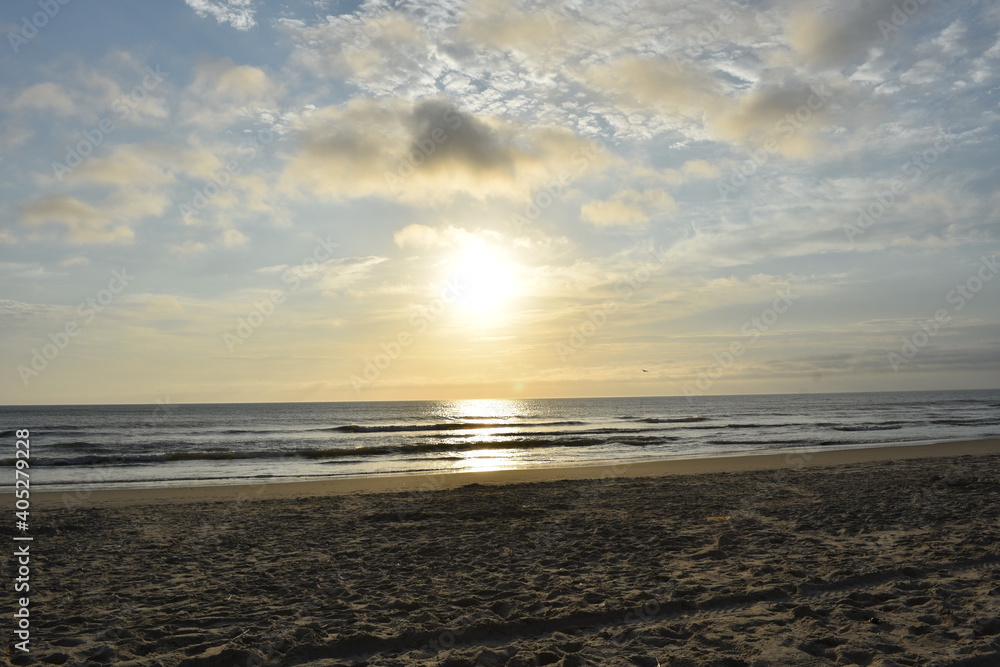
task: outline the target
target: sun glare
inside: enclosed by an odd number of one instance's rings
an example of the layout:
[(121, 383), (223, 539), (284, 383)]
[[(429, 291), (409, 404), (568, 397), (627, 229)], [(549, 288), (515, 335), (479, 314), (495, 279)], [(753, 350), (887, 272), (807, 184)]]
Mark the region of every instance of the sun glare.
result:
[(464, 309), (480, 315), (500, 312), (518, 292), (518, 281), (516, 266), (505, 255), (502, 251), (481, 241), (478, 241), (465, 246), (454, 259), (452, 278), (459, 293), (456, 302)]
[(459, 461), (454, 464), (453, 469), (462, 472), (484, 472), (495, 471), (513, 468), (517, 466), (519, 457), (517, 451), (512, 449), (487, 449), (468, 453)]
[(464, 420), (501, 420), (515, 418), (525, 413), (526, 407), (522, 401), (502, 399), (468, 399), (450, 402), (441, 414), (449, 419)]

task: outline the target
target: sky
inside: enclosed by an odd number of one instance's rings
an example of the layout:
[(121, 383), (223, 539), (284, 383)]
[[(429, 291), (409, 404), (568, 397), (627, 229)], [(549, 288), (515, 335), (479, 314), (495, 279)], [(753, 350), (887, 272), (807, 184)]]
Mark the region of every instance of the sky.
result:
[(634, 0), (372, 2), (209, 0), (159, 2), (36, 0), (4, 2), (0, 10), (0, 342), (2, 404), (329, 401), (820, 392), (984, 388), (1000, 387), (1000, 242), (1000, 6), (993, 2)]

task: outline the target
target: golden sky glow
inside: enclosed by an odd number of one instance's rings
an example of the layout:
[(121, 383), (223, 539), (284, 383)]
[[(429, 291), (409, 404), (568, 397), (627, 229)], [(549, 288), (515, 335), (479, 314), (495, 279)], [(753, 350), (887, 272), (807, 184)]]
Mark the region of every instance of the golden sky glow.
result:
[(993, 387), (1000, 376), (1000, 281), (997, 274), (1000, 11), (993, 3), (917, 3), (901, 14), (892, 0), (789, 2), (554, 2), (362, 3), (189, 0), (185, 3), (66, 4), (38, 30), (25, 32), (23, 5), (7, 2), (0, 11), (7, 52), (0, 64), (0, 344), (7, 374), (0, 393), (3, 403), (298, 401), (835, 391)]

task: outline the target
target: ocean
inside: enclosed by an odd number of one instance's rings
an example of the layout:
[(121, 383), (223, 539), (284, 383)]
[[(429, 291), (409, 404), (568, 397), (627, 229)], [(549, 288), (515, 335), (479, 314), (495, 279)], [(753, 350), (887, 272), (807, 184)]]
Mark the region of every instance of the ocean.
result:
[[(16, 430), (30, 429), (31, 485), (37, 491), (256, 483), (376, 475), (547, 467), (777, 451), (847, 448), (1000, 437), (1000, 390), (679, 397), (310, 403), (47, 406), (0, 406), (4, 468), (13, 468)], [(12, 490), (14, 474), (4, 474), (2, 491)]]

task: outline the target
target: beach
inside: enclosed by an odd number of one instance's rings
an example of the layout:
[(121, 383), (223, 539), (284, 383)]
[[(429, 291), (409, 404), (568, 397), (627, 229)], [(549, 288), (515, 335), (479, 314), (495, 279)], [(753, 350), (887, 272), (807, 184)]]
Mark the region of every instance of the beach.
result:
[(11, 652), (13, 664), (236, 665), (710, 665), (1000, 665), (1000, 440), (962, 443), (697, 459), (651, 463), (263, 485), (103, 491), (32, 496), (31, 653)]

